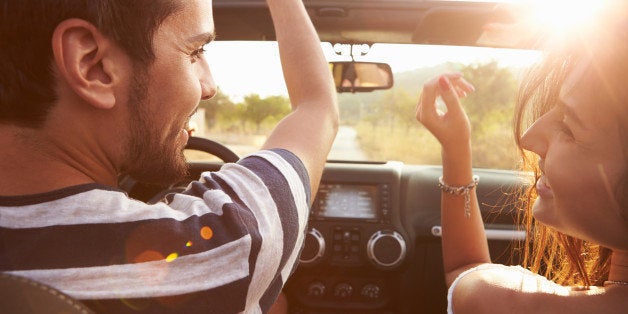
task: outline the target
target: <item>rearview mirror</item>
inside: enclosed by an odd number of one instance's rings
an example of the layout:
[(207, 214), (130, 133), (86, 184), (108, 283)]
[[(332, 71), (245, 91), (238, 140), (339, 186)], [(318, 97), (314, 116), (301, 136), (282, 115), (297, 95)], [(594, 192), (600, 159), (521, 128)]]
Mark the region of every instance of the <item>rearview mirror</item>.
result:
[(369, 92), (374, 90), (387, 89), (393, 87), (393, 78), (392, 71), (389, 65), (385, 63), (365, 62), (343, 61), (339, 62), (329, 62), (334, 79), (336, 88), (338, 93), (347, 92)]

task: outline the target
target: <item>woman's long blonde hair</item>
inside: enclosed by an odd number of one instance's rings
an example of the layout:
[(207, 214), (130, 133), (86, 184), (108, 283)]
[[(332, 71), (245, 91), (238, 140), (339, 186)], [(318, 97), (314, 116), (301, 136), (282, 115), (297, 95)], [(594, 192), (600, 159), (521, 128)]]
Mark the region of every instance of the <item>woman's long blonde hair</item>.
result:
[[(594, 58), (594, 71), (603, 81), (603, 86), (611, 96), (613, 109), (618, 116), (624, 145), (623, 152), (628, 165), (628, 118), (628, 105), (627, 88), (620, 84), (628, 79), (628, 26), (625, 15), (620, 17), (614, 12), (599, 19), (596, 27), (585, 31), (557, 45), (548, 51), (543, 61), (531, 70), (523, 81), (518, 95), (515, 118), (515, 138), (523, 159), (523, 170), (534, 173), (534, 183), (538, 180), (540, 173), (536, 156), (527, 153), (522, 149), (520, 141), (524, 130), (557, 103), (559, 91), (566, 76), (583, 57)], [(611, 250), (596, 244), (566, 235), (539, 223), (533, 218), (531, 208), (536, 197), (535, 183), (520, 197), (521, 203), (518, 220), (529, 236), (522, 244), (523, 266), (563, 285), (578, 285), (582, 286), (601, 285), (607, 280), (610, 264)], [(614, 191), (622, 210), (624, 219), (628, 218), (626, 213), (628, 196), (628, 174), (624, 173), (622, 182)]]

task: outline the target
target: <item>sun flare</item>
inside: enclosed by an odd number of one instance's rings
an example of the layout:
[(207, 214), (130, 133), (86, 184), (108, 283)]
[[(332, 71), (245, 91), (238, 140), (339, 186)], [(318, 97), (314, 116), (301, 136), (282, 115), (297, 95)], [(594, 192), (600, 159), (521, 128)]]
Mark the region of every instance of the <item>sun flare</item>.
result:
[(497, 12), (502, 12), (513, 20), (510, 22), (489, 22), (484, 27), (484, 32), (478, 41), (478, 45), (513, 47), (531, 47), (541, 33), (544, 37), (559, 38), (588, 31), (594, 29), (603, 11), (616, 10), (625, 10), (626, 1), (612, 0), (515, 0), (508, 1), (500, 0), (495, 8)]
[(542, 27), (558, 33), (563, 33), (575, 31), (582, 27), (586, 27), (592, 23), (599, 12), (609, 4), (609, 1), (593, 0), (575, 0), (549, 0), (540, 1), (530, 1), (531, 5), (532, 13), (530, 17), (532, 23), (540, 25)]

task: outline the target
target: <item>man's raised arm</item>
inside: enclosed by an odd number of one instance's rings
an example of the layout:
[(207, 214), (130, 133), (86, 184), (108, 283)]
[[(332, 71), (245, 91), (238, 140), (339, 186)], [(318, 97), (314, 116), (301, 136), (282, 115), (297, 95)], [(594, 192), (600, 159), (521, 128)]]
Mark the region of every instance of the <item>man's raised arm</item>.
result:
[(270, 135), (263, 148), (284, 148), (296, 154), (303, 162), (308, 171), (313, 196), (317, 190), (327, 156), (338, 129), (338, 109), (335, 89), (330, 70), (323, 54), (319, 39), (301, 0), (267, 0), (274, 23), (280, 54), (283, 72), (292, 106), (292, 113), (282, 120)]

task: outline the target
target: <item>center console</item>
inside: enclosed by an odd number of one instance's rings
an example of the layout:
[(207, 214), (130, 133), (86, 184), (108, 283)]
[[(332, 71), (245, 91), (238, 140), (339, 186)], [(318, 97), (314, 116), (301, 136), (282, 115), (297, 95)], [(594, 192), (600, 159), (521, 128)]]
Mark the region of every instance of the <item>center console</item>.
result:
[(371, 164), (368, 171), (328, 166), (311, 209), (309, 225), (300, 259), (299, 270), (291, 278), (288, 285), (292, 305), (301, 308), (301, 312), (306, 313), (310, 310), (320, 313), (347, 310), (365, 311), (390, 308), (397, 293), (399, 277), (408, 253), (407, 237), (398, 216), (399, 184), (399, 172), (394, 164), (388, 163), (374, 168)]

